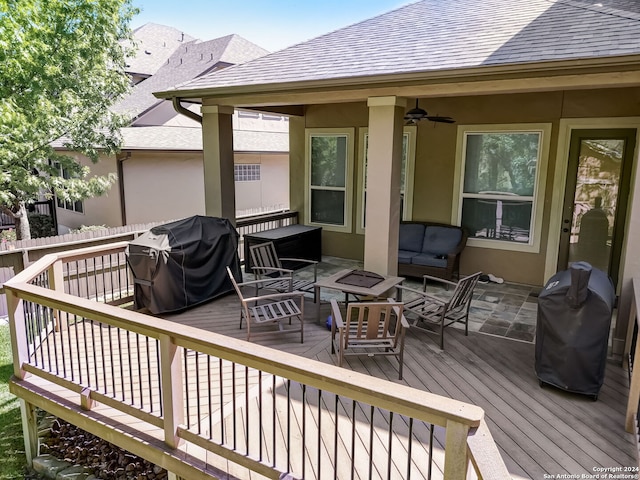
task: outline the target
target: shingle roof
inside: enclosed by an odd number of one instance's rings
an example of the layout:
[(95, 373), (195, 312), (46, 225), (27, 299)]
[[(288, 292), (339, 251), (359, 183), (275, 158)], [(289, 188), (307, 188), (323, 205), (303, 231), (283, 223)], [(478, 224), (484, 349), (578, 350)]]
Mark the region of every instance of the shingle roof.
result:
[[(202, 151), (202, 132), (200, 128), (173, 126), (151, 126), (149, 127), (129, 127), (121, 129), (123, 140), (122, 150)], [(277, 153), (288, 152), (289, 146), (289, 138), (286, 132), (248, 131), (234, 130), (234, 152), (266, 152)]]
[(134, 74), (153, 75), (168, 59), (175, 51), (179, 47), (196, 39), (173, 27), (151, 23), (147, 23), (134, 30), (133, 34), (136, 45), (135, 44), (136, 51), (135, 55), (127, 58), (127, 72)]
[(122, 150), (158, 150), (191, 151), (202, 151), (202, 133), (201, 128), (170, 126), (151, 126), (149, 127), (129, 127), (121, 129), (123, 140)]
[(538, 62), (640, 54), (640, 9), (636, 0), (574, 0), (423, 0), (235, 67), (205, 75), (174, 88), (181, 91), (211, 88), (312, 81), (492, 66)]
[(153, 96), (154, 91), (166, 89), (178, 83), (191, 80), (212, 69), (234, 64), (238, 64), (265, 55), (267, 51), (237, 35), (229, 35), (218, 39), (202, 42), (197, 40), (186, 43), (179, 47), (157, 71), (153, 76), (134, 86), (131, 94), (113, 107), (115, 111), (129, 114), (133, 119), (162, 101)]

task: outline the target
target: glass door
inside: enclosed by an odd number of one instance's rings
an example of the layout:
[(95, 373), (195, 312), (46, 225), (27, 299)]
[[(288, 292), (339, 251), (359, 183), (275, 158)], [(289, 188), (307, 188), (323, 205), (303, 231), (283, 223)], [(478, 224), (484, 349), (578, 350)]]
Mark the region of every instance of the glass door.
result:
[(628, 129), (618, 130), (573, 130), (571, 139), (561, 238), (561, 249), (559, 259), (558, 270), (566, 269), (571, 263), (578, 261), (588, 261), (592, 266), (608, 273), (616, 284), (618, 274), (621, 249), (624, 235), (624, 222), (629, 191), (629, 181), (633, 150), (635, 143), (635, 130)]

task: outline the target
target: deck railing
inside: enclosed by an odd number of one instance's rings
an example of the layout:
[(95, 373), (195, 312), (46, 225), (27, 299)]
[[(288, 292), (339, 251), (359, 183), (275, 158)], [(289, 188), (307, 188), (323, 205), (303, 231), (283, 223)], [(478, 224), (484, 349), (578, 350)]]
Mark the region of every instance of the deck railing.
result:
[[(134, 453), (155, 461), (183, 478), (209, 478), (221, 470), (245, 479), (251, 471), (273, 479), (288, 471), (292, 478), (390, 478), (503, 479), (509, 476), (479, 407), (272, 349), (141, 314), (109, 303), (121, 304), (131, 299), (130, 281), (123, 261), (124, 243), (47, 255), (5, 284), (9, 303), (14, 364), (13, 392), (31, 405), (55, 408), (54, 414), (65, 415), (59, 404), (29, 393), (28, 385), (43, 382), (60, 397), (62, 391), (86, 411), (82, 427), (111, 441), (118, 436), (104, 424), (105, 408), (120, 412), (129, 426), (162, 439), (156, 446), (131, 434), (124, 444)], [(25, 425), (27, 452), (32, 451), (34, 426)]]
[[(625, 428), (627, 432), (635, 434), (636, 439), (640, 438), (640, 365), (638, 365), (640, 358), (640, 318), (638, 315), (638, 306), (640, 306), (640, 278), (634, 278), (632, 281), (632, 295), (629, 318), (627, 339), (625, 343), (629, 349), (624, 360), (628, 365), (630, 388), (628, 399), (626, 417)], [(639, 439), (637, 444), (639, 452), (639, 467), (640, 465), (640, 441)]]
[[(7, 313), (3, 284), (28, 265), (47, 254), (63, 250), (78, 249), (99, 244), (113, 243), (131, 240), (154, 226), (159, 225), (156, 223), (133, 225), (102, 230), (84, 232), (79, 234), (70, 234), (54, 237), (39, 238), (27, 241), (10, 242), (0, 244), (0, 317), (5, 317)], [(244, 235), (298, 223), (298, 212), (292, 211), (288, 211), (236, 218), (238, 232), (240, 236), (238, 254), (243, 260), (244, 250)], [(81, 273), (89, 267), (80, 261), (75, 265), (77, 276), (71, 276), (76, 284), (76, 288), (86, 293), (79, 295), (89, 299), (92, 294), (99, 294), (99, 290), (91, 291), (92, 285), (85, 282), (89, 279)], [(121, 254), (119, 261), (122, 263), (118, 270), (119, 275), (124, 271), (124, 258)], [(90, 258), (85, 262), (91, 262)]]

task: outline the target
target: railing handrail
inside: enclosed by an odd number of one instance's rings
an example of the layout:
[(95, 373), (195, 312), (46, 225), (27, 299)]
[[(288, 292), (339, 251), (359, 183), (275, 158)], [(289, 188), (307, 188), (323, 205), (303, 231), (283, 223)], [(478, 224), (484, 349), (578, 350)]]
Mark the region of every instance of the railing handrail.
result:
[[(5, 284), (5, 288), (21, 299), (95, 320), (113, 326), (158, 339), (164, 335), (170, 336), (177, 345), (258, 369), (337, 394), (348, 396), (356, 400), (442, 426), (451, 421), (471, 427), (478, 427), (485, 413), (480, 407), (402, 385), (395, 384), (393, 391), (389, 391), (387, 381), (356, 372), (348, 372), (344, 369), (266, 347), (184, 325), (177, 331), (173, 322), (97, 302), (18, 281), (15, 277)], [(22, 273), (51, 264), (48, 262), (38, 261)], [(426, 403), (432, 401), (435, 407)]]
[(262, 214), (249, 217), (240, 218), (236, 219), (236, 227), (239, 228), (258, 224), (263, 223), (266, 221), (273, 221), (282, 220), (290, 218), (298, 218), (298, 212), (289, 210), (284, 212), (273, 214), (274, 213), (266, 214)]
[[(124, 251), (128, 242), (95, 246), (77, 250), (47, 254), (4, 284), (14, 306), (20, 301), (32, 302), (52, 309), (92, 320), (160, 340), (161, 344), (192, 350), (252, 368), (373, 406), (446, 428), (448, 446), (450, 434), (454, 450), (467, 452), (480, 479), (502, 479), (508, 473), (484, 420), (484, 411), (477, 406), (395, 383), (390, 390), (388, 381), (263, 346), (185, 325), (176, 330), (174, 322), (132, 311), (28, 283), (47, 271), (54, 277), (56, 271), (61, 272), (63, 261), (98, 256), (106, 251), (117, 253)], [(26, 360), (24, 348), (14, 344), (17, 351), (15, 371), (20, 373)], [(180, 427), (169, 419), (169, 428), (165, 423), (165, 431), (175, 431)], [(456, 472), (464, 471), (464, 458), (455, 461), (460, 463), (455, 468)], [(458, 442), (467, 437), (466, 445)], [(163, 376), (169, 368), (163, 368)], [(33, 367), (29, 366), (29, 371), (34, 372)], [(25, 340), (11, 339), (16, 342)]]

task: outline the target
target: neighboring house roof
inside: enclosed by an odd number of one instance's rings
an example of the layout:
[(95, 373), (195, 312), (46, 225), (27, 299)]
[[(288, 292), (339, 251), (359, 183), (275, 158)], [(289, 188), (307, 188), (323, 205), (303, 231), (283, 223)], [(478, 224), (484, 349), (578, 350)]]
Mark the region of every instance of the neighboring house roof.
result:
[(131, 74), (138, 74), (150, 76), (156, 73), (159, 68), (166, 63), (169, 58), (175, 51), (179, 47), (196, 39), (175, 28), (169, 26), (152, 23), (147, 23), (134, 30), (133, 35), (135, 43), (135, 55), (127, 58), (126, 71)]
[(201, 128), (160, 126), (150, 126), (146, 127), (127, 127), (120, 130), (123, 137), (123, 143), (122, 150), (143, 150), (186, 151), (202, 151), (202, 133)]
[(199, 77), (164, 92), (159, 91), (159, 96), (169, 97), (177, 91), (183, 94), (215, 88), (266, 85), (324, 81), (338, 79), (364, 79), (368, 77), (480, 68), (542, 62), (614, 57), (640, 54), (640, 6), (633, 0), (534, 0), (423, 0), (285, 49), (241, 65)]
[(133, 120), (149, 110), (162, 101), (153, 96), (154, 91), (162, 90), (181, 82), (191, 80), (214, 69), (226, 67), (230, 65), (237, 64), (265, 55), (267, 51), (237, 35), (230, 35), (216, 39), (203, 42), (196, 40), (181, 45), (157, 71), (154, 75), (133, 87), (131, 94), (114, 106), (114, 111), (129, 114)]
[[(158, 126), (150, 126), (148, 127), (129, 127), (121, 129), (123, 140), (123, 150), (152, 150), (175, 151), (202, 151), (202, 128)], [(287, 132), (280, 132), (242, 131), (234, 130), (234, 152), (253, 152), (286, 153), (289, 148), (289, 138)]]

